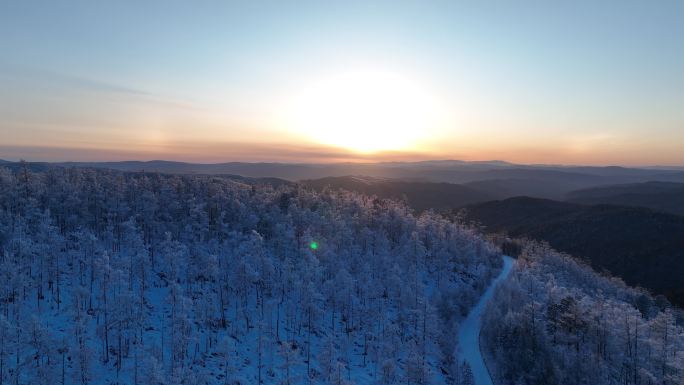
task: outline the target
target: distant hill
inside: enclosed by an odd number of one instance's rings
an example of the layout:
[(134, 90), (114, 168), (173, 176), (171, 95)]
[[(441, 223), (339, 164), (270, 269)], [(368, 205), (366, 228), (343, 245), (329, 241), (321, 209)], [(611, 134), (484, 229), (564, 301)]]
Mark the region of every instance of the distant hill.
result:
[(552, 166), (538, 165), (533, 167), (540, 169), (547, 169), (558, 170), (582, 174), (586, 174), (599, 176), (618, 177), (641, 178), (655, 175), (668, 174), (670, 173), (675, 174), (682, 169), (674, 167), (670, 169), (666, 168), (632, 168), (616, 166)]
[(55, 164), (44, 162), (23, 162), (25, 163), (20, 162), (2, 161), (0, 163), (0, 167), (7, 168), (13, 170), (17, 170), (23, 167), (25, 167), (31, 171), (36, 172), (44, 172), (54, 167), (60, 167)]
[(455, 160), (442, 160), (414, 162), (342, 163), (256, 163), (234, 162), (207, 164), (202, 164), (155, 160), (150, 161), (98, 162), (67, 162), (58, 164), (66, 166), (109, 168), (127, 171), (155, 171), (171, 173), (234, 174), (252, 177), (276, 177), (294, 181), (298, 180), (351, 175), (361, 175), (380, 178), (417, 179), (434, 182), (465, 183), (486, 180), (506, 180), (510, 179), (543, 181), (564, 184), (574, 190), (600, 185), (643, 182), (651, 180), (678, 181), (684, 182), (684, 174), (681, 170), (647, 169), (615, 167), (576, 167), (545, 165), (522, 165), (499, 161), (488, 161), (474, 162)]
[(261, 186), (266, 185), (270, 185), (275, 187), (284, 185), (291, 186), (295, 185), (295, 183), (284, 179), (269, 177), (256, 178), (250, 177), (246, 177), (238, 175), (222, 174), (221, 173), (220, 177), (231, 179), (236, 181), (243, 182), (244, 184)]
[[(7, 168), (14, 171), (21, 170), (22, 167), (26, 167), (33, 172), (48, 172), (50, 169), (76, 167), (74, 163), (19, 162), (8, 162), (0, 160), (0, 167)], [(157, 172), (163, 174), (178, 174), (173, 170), (176, 170), (172, 162), (159, 161), (161, 162), (152, 164), (159, 166), (153, 169), (138, 169), (139, 164), (144, 162), (116, 162), (118, 167), (106, 168), (116, 172), (143, 172)], [(252, 177), (233, 174), (217, 173), (214, 175), (226, 178), (249, 185), (270, 185), (274, 186), (287, 185), (294, 185), (295, 183), (288, 180), (274, 177)], [(103, 167), (91, 167), (83, 165), (78, 167), (95, 169), (99, 169)], [(172, 163), (168, 165), (165, 163)]]
[[(514, 179), (492, 179), (482, 180), (465, 183), (465, 186), (476, 189), (495, 197), (495, 199), (504, 199), (519, 196), (529, 196), (543, 198), (560, 200), (564, 198), (569, 191), (573, 191), (579, 186), (585, 186), (587, 183), (576, 183), (572, 181), (568, 181), (555, 179), (553, 180), (541, 178), (537, 179)], [(601, 183), (600, 179), (593, 181), (593, 185)]]
[(437, 210), (452, 209), (478, 202), (482, 202), (493, 199), (492, 196), (477, 190), (459, 184), (423, 182), (406, 181), (364, 177), (344, 176), (346, 177), (331, 177), (312, 180), (300, 181), (304, 185), (320, 191), (327, 187), (335, 189), (343, 189), (363, 193), (367, 195), (373, 195), (383, 198), (406, 199), (408, 204), (413, 208), (417, 210), (433, 209)]
[[(493, 199), (503, 199), (516, 196), (529, 196), (559, 200), (564, 200), (569, 193), (573, 191), (619, 184), (630, 184), (651, 181), (684, 182), (684, 172), (679, 169), (651, 169), (616, 167), (563, 166), (555, 165), (520, 165), (497, 160), (487, 161), (438, 160), (414, 162), (340, 163), (279, 163), (267, 162), (257, 163), (235, 162), (204, 164), (158, 160), (148, 161), (97, 162), (29, 163), (38, 170), (49, 166), (103, 168), (125, 171), (141, 171), (174, 174), (193, 174), (238, 175), (255, 178), (277, 178), (291, 181), (310, 180), (332, 177), (344, 177), (350, 175), (360, 175), (364, 177), (419, 182), (465, 184), (464, 188), (447, 187), (460, 190), (471, 189)], [(2, 163), (11, 167), (19, 163)]]
[(466, 219), (483, 223), (490, 231), (503, 232), (515, 237), (525, 237), (546, 241), (554, 248), (585, 259), (597, 270), (605, 269), (622, 278), (629, 284), (645, 287), (656, 293), (666, 294), (669, 299), (680, 306), (684, 306), (684, 233), (684, 217), (641, 208), (604, 205), (593, 206), (524, 197), (520, 197), (472, 205), (467, 208)]
[(227, 175), (239, 175), (247, 177), (272, 177), (291, 180), (297, 180), (315, 172), (315, 165), (299, 164), (271, 163), (249, 163), (237, 162), (206, 164), (191, 163), (157, 160), (152, 161), (95, 162), (70, 162), (60, 163), (60, 165), (68, 167), (108, 168), (123, 171), (134, 171), (159, 172), (171, 174), (204, 174)]
[(614, 185), (580, 190), (571, 192), (567, 196), (568, 200), (573, 202), (591, 204), (612, 204), (616, 205), (645, 207), (660, 211), (667, 212), (680, 215), (684, 215), (684, 183), (664, 182), (647, 182), (645, 183)]
[(649, 181), (661, 181), (680, 182), (684, 182), (684, 171), (675, 172), (669, 171), (666, 172), (654, 175), (650, 177)]

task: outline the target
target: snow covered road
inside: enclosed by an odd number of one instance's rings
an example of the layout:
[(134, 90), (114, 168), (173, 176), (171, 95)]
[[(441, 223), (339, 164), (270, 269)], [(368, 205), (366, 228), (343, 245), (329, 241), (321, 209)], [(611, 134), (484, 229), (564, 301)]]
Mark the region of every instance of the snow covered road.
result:
[(480, 349), (479, 338), (481, 327), (481, 318), (488, 301), (490, 300), (498, 283), (504, 280), (511, 271), (514, 261), (511, 257), (503, 256), (503, 260), (504, 264), (501, 273), (492, 282), (468, 316), (460, 326), (459, 333), (459, 346), (457, 354), (461, 361), (466, 361), (471, 367), (473, 375), (475, 381), (475, 385), (494, 385), (486, 367)]

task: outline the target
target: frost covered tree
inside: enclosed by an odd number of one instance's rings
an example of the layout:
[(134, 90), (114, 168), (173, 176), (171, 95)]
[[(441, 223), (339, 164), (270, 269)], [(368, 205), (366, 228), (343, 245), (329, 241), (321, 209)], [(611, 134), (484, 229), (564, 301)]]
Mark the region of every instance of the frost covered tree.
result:
[[(222, 176), (189, 176), (58, 167), (35, 173), (29, 163), (15, 169), (0, 168), (0, 323), (0, 382), (21, 385), (44, 382), (71, 384), (146, 384), (322, 383), (395, 383), (407, 378), (418, 383), (440, 383), (446, 375), (436, 368), (453, 359), (447, 352), (457, 342), (450, 337), (500, 264), (499, 251), (474, 229), (432, 212), (415, 214), (403, 203), (342, 191), (315, 192), (295, 184), (262, 182)], [(677, 372), (669, 365), (665, 371), (669, 376)], [(671, 342), (666, 349), (669, 356), (673, 350)]]
[(458, 384), (461, 385), (475, 385), (474, 377), (470, 366), (466, 361), (461, 364), (459, 380)]
[(630, 288), (617, 279), (597, 274), (587, 266), (571, 257), (554, 251), (547, 245), (528, 242), (524, 245), (515, 270), (507, 282), (499, 287), (484, 316), (482, 339), (487, 354), (497, 369), (496, 377), (504, 384), (597, 384), (616, 385), (663, 384), (672, 385), (681, 383), (684, 342), (681, 323), (677, 324), (675, 317), (676, 310), (668, 306), (660, 308), (655, 305), (656, 301), (641, 289)]

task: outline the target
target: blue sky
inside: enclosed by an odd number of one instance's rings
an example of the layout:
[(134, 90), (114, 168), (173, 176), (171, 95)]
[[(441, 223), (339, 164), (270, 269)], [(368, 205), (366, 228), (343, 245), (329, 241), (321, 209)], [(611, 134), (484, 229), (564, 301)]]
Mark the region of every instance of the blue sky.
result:
[[(89, 1), (1, 1), (0, 7), (0, 158), (28, 157), (43, 160), (95, 159), (100, 160), (160, 158), (195, 161), (254, 160), (319, 161), (367, 159), (502, 158), (513, 161), (588, 164), (683, 164), (684, 128), (684, 1), (597, 1), (365, 2)], [(427, 93), (440, 111), (417, 111), (415, 116), (439, 114), (439, 124), (416, 126), (397, 147), (371, 146), (377, 151), (361, 151), (364, 133), (377, 129), (372, 141), (392, 134), (406, 107), (398, 104), (393, 120), (371, 115), (375, 126), (352, 131), (339, 143), (324, 141), (298, 126), (318, 104), (304, 98), (300, 117), (290, 122), (283, 113), (293, 97), (317, 84), (338, 84), (325, 80), (345, 73), (388, 73), (406, 84), (406, 94)], [(331, 101), (326, 111), (345, 113), (345, 101), (330, 96), (340, 92), (334, 88), (320, 91), (313, 98)], [(307, 122), (323, 131), (341, 129), (320, 117)], [(381, 91), (364, 87), (365, 78), (358, 78), (357, 93), (383, 96)], [(386, 114), (392, 105), (373, 108)], [(410, 94), (401, 101), (411, 104)]]

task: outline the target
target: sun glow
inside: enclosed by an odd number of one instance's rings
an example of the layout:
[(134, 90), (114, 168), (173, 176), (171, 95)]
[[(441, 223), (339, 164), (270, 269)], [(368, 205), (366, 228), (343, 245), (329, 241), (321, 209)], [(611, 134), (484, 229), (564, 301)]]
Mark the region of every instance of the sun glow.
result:
[(399, 151), (416, 150), (419, 141), (427, 136), (438, 125), (441, 113), (438, 101), (425, 87), (409, 78), (396, 73), (381, 71), (355, 71), (343, 73), (316, 81), (296, 92), (286, 105), (284, 114), (288, 129), (296, 132), (317, 143), (339, 147), (362, 153), (372, 153), (382, 151)]

